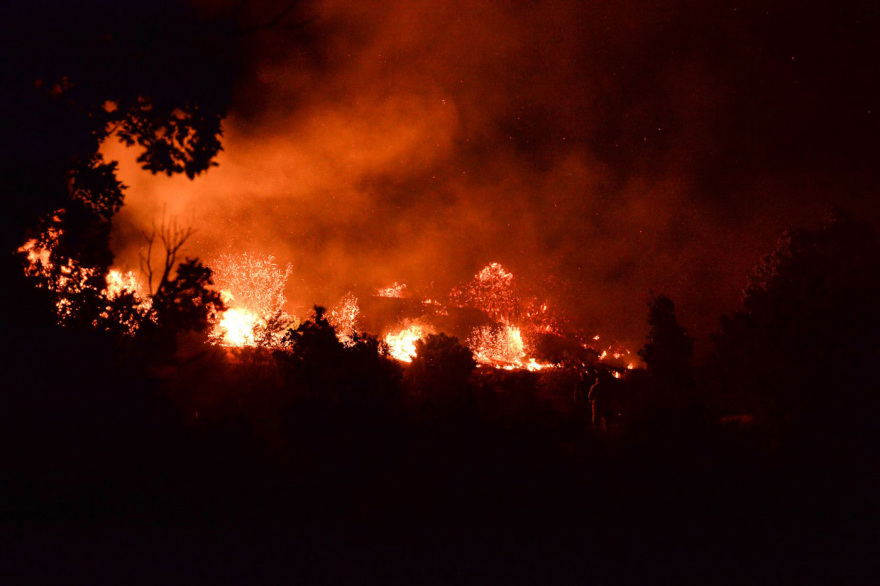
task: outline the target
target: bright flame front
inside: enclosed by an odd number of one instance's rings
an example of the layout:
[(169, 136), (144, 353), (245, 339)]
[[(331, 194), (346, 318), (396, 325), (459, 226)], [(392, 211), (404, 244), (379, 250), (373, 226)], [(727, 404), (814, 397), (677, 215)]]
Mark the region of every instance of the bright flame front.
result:
[(416, 342), (431, 333), (427, 329), (420, 325), (411, 325), (399, 331), (387, 334), (385, 340), (389, 348), (389, 354), (394, 358), (400, 361), (407, 362), (411, 362), (416, 355)]
[(215, 335), (221, 345), (240, 347), (250, 347), (258, 345), (255, 332), (261, 319), (252, 312), (243, 308), (230, 308), (225, 311), (220, 321), (216, 326)]

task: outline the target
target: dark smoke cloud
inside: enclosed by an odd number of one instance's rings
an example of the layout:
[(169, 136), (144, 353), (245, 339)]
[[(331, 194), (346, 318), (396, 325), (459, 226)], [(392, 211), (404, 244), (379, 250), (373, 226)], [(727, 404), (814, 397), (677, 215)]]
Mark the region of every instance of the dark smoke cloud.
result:
[(523, 281), (539, 284), (550, 273), (570, 284), (554, 296), (588, 328), (621, 338), (637, 348), (646, 331), (644, 302), (649, 292), (664, 292), (676, 299), (683, 324), (702, 337), (714, 328), (718, 315), (734, 307), (748, 268), (785, 227), (817, 218), (826, 204), (839, 203), (876, 218), (878, 82), (874, 68), (878, 54), (877, 16), (868, 3), (839, 3), (805, 10), (793, 2), (437, 2), (324, 0), (305, 4), (287, 19), (304, 26), (278, 26), (251, 35), (249, 68), (238, 87), (218, 168), (194, 181), (153, 177), (135, 170), (132, 155), (111, 144), (105, 149), (123, 160), (123, 179), (131, 187), (115, 228), (118, 264), (137, 266), (138, 233), (163, 211), (191, 219), (198, 231), (189, 251), (207, 260), (225, 251), (261, 251), (295, 266), (287, 297), (300, 307), (316, 302), (331, 303), (348, 289), (401, 281), (446, 291), (494, 260), (503, 263)]

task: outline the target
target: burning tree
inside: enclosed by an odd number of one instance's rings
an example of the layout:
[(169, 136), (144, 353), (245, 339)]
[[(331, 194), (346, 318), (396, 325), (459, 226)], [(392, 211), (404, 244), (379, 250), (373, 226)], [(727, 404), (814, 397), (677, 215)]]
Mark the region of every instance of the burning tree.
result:
[(357, 297), (350, 292), (343, 296), (337, 305), (329, 312), (328, 319), (329, 323), (333, 326), (341, 342), (347, 345), (351, 345), (358, 329), (358, 317), (360, 310)]
[(193, 258), (178, 262), (178, 256), (192, 232), (191, 228), (180, 228), (175, 221), (168, 223), (165, 219), (146, 236), (147, 247), (141, 258), (142, 273), (151, 285), (154, 279), (153, 255), (156, 242), (164, 249), (157, 287), (144, 292), (136, 275), (131, 271), (124, 273), (118, 270), (102, 271), (100, 266), (89, 266), (68, 255), (58, 253), (64, 231), (60, 226), (61, 219), (57, 214), (39, 237), (30, 240), (18, 250), (26, 259), (25, 273), (38, 287), (50, 291), (54, 298), (58, 324), (63, 326), (90, 328), (118, 335), (152, 340), (158, 350), (174, 353), (176, 334), (183, 331), (204, 331), (225, 308), (219, 294), (212, 290), (212, 271)]
[(27, 241), (17, 252), (25, 257), (24, 274), (37, 288), (47, 290), (54, 301), (57, 322), (62, 326), (91, 328), (129, 336), (134, 335), (149, 312), (152, 300), (141, 289), (137, 276), (132, 271), (124, 272), (114, 269), (104, 273), (100, 266), (89, 266), (63, 252), (63, 212), (58, 212), (46, 223), (38, 236)]
[(231, 346), (249, 346), (272, 347), (279, 345), (285, 329), (289, 326), (292, 319), (284, 310), (286, 300), (284, 289), (292, 269), (290, 263), (283, 270), (277, 265), (273, 256), (245, 253), (237, 255), (224, 254), (214, 261), (217, 285), (229, 307), (223, 316), (214, 333), (214, 338), (218, 343)]
[(454, 289), (450, 294), (450, 298), (455, 305), (483, 310), (495, 320), (508, 322), (518, 316), (520, 311), (520, 306), (516, 291), (514, 276), (498, 263), (491, 263), (476, 274), (470, 282), (459, 288)]
[(411, 362), (417, 353), (417, 343), (428, 335), (434, 333), (433, 328), (424, 324), (405, 321), (401, 329), (386, 334), (385, 341), (389, 349), (389, 354), (397, 360), (404, 362)]
[(88, 291), (100, 291), (113, 257), (109, 247), (110, 221), (122, 205), (125, 187), (117, 178), (117, 162), (105, 160), (100, 150), (102, 142), (118, 137), (139, 150), (139, 165), (153, 173), (184, 174), (192, 178), (211, 167), (220, 148), (221, 122), (230, 99), (235, 71), (233, 62), (239, 40), (230, 23), (207, 24), (185, 1), (161, 0), (134, 14), (129, 3), (29, 2), (16, 6), (15, 26), (5, 30), (1, 44), (17, 58), (8, 61), (1, 102), (8, 121), (0, 138), (0, 189), (16, 204), (7, 206), (0, 218), (0, 279), (9, 287), (8, 308), (17, 307), (17, 314), (6, 323), (20, 326), (18, 335), (34, 326), (45, 308), (37, 303), (30, 283), (24, 281), (17, 260), (10, 255), (32, 236), (36, 223), (57, 217), (64, 222), (58, 245), (52, 250), (54, 267), (63, 277), (89, 281)]
[(497, 326), (499, 327), (482, 326), (473, 331), (466, 341), (467, 345), (473, 350), (475, 358), (479, 363), (506, 367), (522, 365), (526, 358), (526, 348), (520, 328), (509, 325)]

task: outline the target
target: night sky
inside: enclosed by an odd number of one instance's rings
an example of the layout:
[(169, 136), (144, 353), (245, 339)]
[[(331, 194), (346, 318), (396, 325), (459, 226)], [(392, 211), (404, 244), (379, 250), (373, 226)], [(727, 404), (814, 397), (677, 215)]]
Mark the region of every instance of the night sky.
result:
[[(575, 316), (581, 326), (639, 347), (647, 330), (645, 302), (650, 292), (666, 293), (677, 302), (681, 323), (699, 337), (698, 353), (721, 314), (735, 309), (749, 268), (772, 247), (783, 228), (816, 224), (825, 208), (835, 204), (876, 222), (880, 216), (876, 194), (880, 170), (880, 14), (875, 2), (636, 2), (367, 1), (322, 0), (302, 3), (271, 27), (250, 33), (217, 168), (194, 180), (147, 175), (118, 145), (105, 145), (105, 152), (122, 159), (121, 179), (130, 186), (124, 208), (114, 220), (117, 265), (137, 268), (138, 232), (166, 210), (192, 222), (198, 232), (188, 250), (207, 261), (223, 252), (265, 252), (294, 267), (287, 293), (295, 307), (332, 303), (348, 290), (404, 281), (414, 290), (432, 284), (440, 292), (467, 280), (488, 262), (501, 262), (524, 283), (542, 287), (548, 275), (563, 283), (547, 293), (552, 303)], [(241, 19), (264, 23), (288, 5), (281, 2), (249, 7)], [(212, 1), (203, 10), (221, 12), (230, 8)]]

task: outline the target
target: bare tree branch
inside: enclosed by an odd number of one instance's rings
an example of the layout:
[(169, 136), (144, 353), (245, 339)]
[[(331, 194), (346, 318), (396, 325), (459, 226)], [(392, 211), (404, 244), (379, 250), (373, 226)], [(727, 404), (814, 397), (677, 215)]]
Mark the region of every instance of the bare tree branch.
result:
[(148, 285), (148, 294), (152, 296), (153, 290), (152, 285), (153, 277), (153, 273), (151, 257), (153, 245), (155, 240), (156, 232), (155, 221), (152, 225), (152, 230), (149, 235), (145, 232), (142, 233), (147, 243), (146, 252), (139, 252), (140, 269), (147, 281)]
[(178, 254), (188, 240), (193, 234), (194, 230), (191, 225), (179, 226), (176, 217), (172, 217), (170, 221), (166, 218), (164, 208), (159, 226), (157, 228), (155, 220), (152, 224), (152, 230), (149, 236), (146, 232), (142, 233), (147, 243), (146, 251), (139, 255), (142, 274), (147, 278), (149, 295), (154, 294), (153, 285), (154, 270), (152, 263), (152, 252), (157, 236), (164, 250), (164, 258), (161, 276), (155, 290), (156, 294), (168, 287), (172, 272), (178, 261)]

